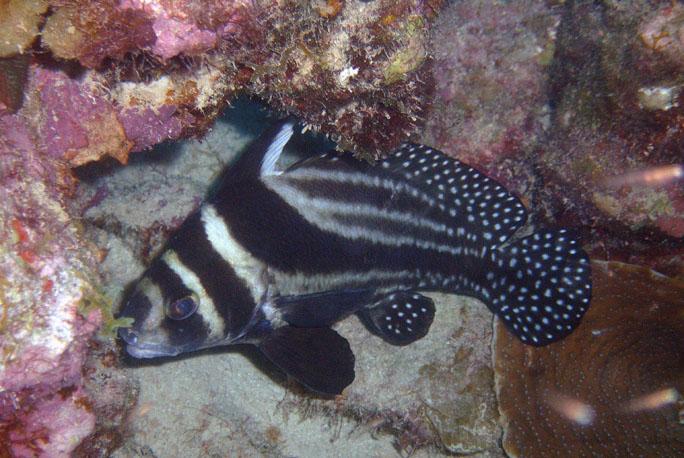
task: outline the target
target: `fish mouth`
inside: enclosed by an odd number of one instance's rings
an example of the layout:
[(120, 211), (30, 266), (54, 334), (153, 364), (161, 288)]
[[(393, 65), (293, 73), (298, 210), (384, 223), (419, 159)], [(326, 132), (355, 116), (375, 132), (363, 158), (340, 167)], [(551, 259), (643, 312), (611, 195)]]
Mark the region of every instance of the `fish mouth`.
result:
[(152, 342), (140, 342), (137, 334), (129, 328), (120, 328), (118, 331), (119, 336), (126, 344), (125, 348), (128, 354), (135, 358), (151, 358), (169, 356), (175, 356), (182, 352), (182, 350), (162, 343)]

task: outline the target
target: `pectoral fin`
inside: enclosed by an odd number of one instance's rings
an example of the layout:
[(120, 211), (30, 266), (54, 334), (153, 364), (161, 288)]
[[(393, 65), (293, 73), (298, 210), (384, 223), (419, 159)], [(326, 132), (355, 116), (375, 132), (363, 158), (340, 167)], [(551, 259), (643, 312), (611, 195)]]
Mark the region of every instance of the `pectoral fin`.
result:
[(352, 382), (355, 376), (354, 367), (355, 358), (346, 339), (330, 328), (299, 328), (291, 326), (284, 326), (276, 329), (265, 337), (259, 345), (260, 350), (276, 365), (311, 390), (324, 394), (331, 395), (340, 394), (344, 388)]
[(281, 313), (283, 320), (292, 325), (299, 327), (322, 327), (329, 326), (344, 317), (364, 307), (373, 301), (374, 292), (370, 290), (337, 290), (305, 295), (289, 296), (281, 296), (275, 299), (275, 305)]
[(410, 291), (402, 291), (390, 294), (370, 308), (358, 312), (359, 316), (371, 331), (393, 345), (407, 345), (425, 336), (434, 318), (435, 309), (433, 301), (429, 298)]

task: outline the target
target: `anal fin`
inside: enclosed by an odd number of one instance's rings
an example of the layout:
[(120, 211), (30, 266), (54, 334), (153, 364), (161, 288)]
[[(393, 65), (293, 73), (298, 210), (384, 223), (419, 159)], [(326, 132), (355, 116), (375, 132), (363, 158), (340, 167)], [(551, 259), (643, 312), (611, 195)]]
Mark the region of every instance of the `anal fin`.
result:
[(404, 291), (391, 293), (371, 307), (357, 313), (371, 331), (393, 345), (407, 345), (425, 336), (433, 322), (435, 310), (433, 301), (429, 298), (414, 292)]
[(355, 358), (346, 339), (330, 328), (299, 328), (292, 326), (283, 326), (264, 337), (258, 346), (267, 358), (288, 374), (313, 391), (328, 395), (340, 394), (344, 388), (352, 382), (355, 376), (354, 367)]

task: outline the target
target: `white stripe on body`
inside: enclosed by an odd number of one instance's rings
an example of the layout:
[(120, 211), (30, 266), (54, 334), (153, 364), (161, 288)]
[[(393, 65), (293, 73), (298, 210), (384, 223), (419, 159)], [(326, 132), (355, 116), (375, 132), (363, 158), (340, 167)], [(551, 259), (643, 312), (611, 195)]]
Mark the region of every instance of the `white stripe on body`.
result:
[(228, 225), (212, 205), (203, 205), (201, 212), (201, 217), (208, 240), (216, 251), (231, 267), (248, 288), (255, 303), (259, 303), (265, 292), (266, 287), (263, 283), (262, 276), (266, 266), (245, 249), (232, 235)]
[[(367, 271), (349, 271), (330, 274), (317, 274), (289, 273), (278, 271), (271, 271), (280, 295), (291, 295), (304, 294), (345, 289), (355, 289), (367, 287), (375, 289), (379, 295), (400, 289), (414, 287), (416, 283), (417, 273), (413, 271), (391, 271), (374, 269)], [(385, 288), (377, 288), (373, 283), (392, 282), (392, 286)]]
[[(311, 197), (290, 184), (291, 177), (266, 178), (262, 179), (267, 187), (276, 193), (310, 223), (323, 230), (354, 240), (362, 239), (392, 247), (413, 246), (423, 249), (456, 255), (476, 255), (480, 252), (474, 248), (464, 247), (456, 243), (451, 245), (394, 233), (388, 233), (382, 229), (384, 221), (397, 222), (424, 229), (451, 237), (458, 243), (458, 238), (466, 234), (465, 228), (452, 228), (443, 223), (423, 218), (419, 218), (409, 213), (388, 210), (364, 204), (339, 203), (333, 200)], [(377, 229), (372, 229), (362, 226), (355, 226), (353, 222), (341, 221), (335, 217), (349, 216), (353, 219), (354, 215), (377, 218)], [(323, 179), (330, 175), (339, 178), (346, 176), (351, 180), (353, 176), (357, 177), (357, 182), (367, 178), (369, 186), (381, 178), (365, 177), (359, 174), (344, 174), (337, 172), (332, 174), (324, 173), (316, 179)]]

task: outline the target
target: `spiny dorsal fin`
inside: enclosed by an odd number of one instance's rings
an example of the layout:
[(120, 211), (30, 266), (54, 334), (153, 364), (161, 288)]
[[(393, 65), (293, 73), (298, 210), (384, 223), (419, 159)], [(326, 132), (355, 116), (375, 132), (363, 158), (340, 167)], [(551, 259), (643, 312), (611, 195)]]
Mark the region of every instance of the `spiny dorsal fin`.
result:
[(248, 150), (243, 153), (228, 170), (225, 178), (226, 182), (232, 182), (241, 181), (247, 179), (256, 179), (263, 176), (272, 175), (276, 175), (282, 172), (277, 167), (277, 162), (280, 157), (285, 146), (293, 134), (293, 130), (295, 122), (291, 119), (286, 119), (276, 123), (270, 127), (255, 141), (249, 146)]
[(398, 291), (387, 296), (378, 302), (372, 307), (359, 312), (359, 316), (370, 329), (374, 333), (393, 345), (407, 345), (421, 338), (426, 335), (434, 318), (435, 309), (433, 301), (429, 298), (410, 291)]

